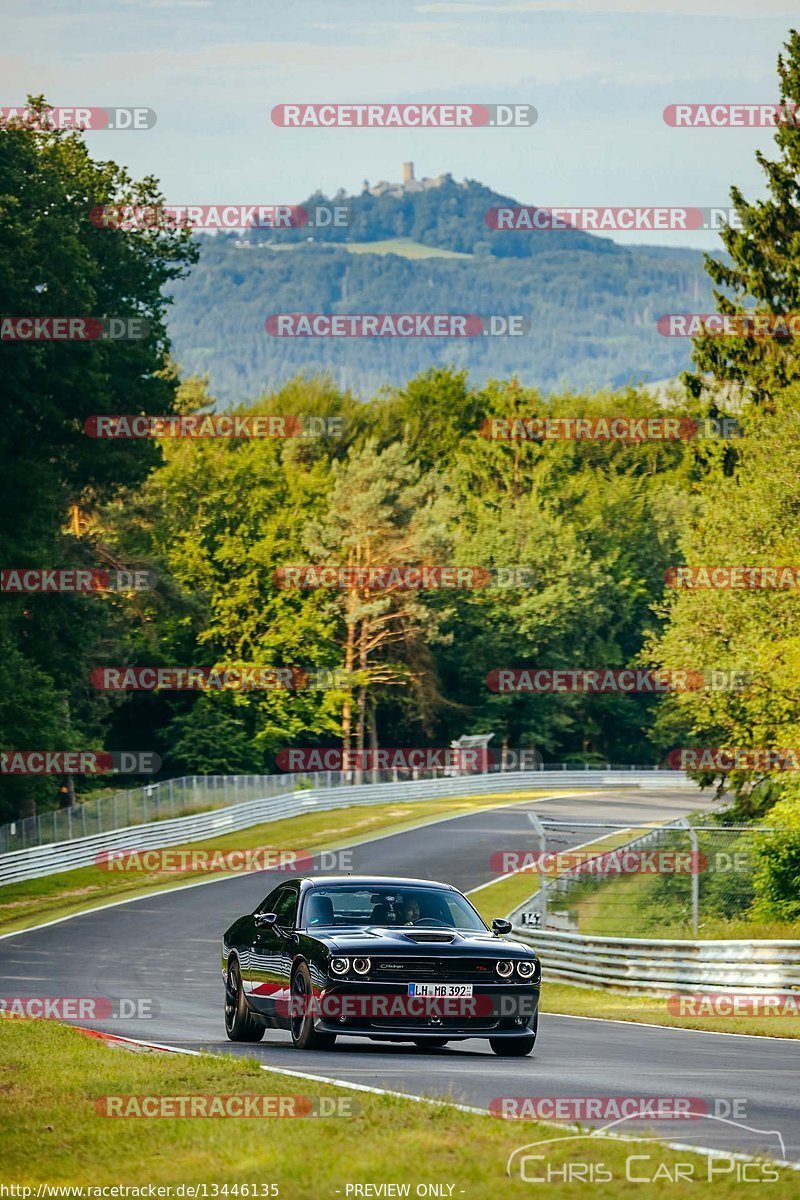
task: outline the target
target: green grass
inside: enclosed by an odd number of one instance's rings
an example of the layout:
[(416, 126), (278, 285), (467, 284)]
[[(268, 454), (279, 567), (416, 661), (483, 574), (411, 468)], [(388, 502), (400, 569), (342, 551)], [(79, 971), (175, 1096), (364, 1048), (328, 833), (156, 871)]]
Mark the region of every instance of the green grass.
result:
[(736, 1034), (749, 1034), (796, 1039), (800, 1037), (800, 1016), (753, 1017), (743, 1016), (723, 1017), (673, 1015), (667, 1010), (667, 997), (629, 995), (598, 988), (576, 986), (546, 979), (546, 950), (543, 955), (545, 976), (542, 988), (542, 1012), (573, 1015), (664, 1025), (679, 1028)]
[[(651, 895), (660, 881), (656, 876), (630, 875), (616, 878), (569, 901), (569, 910), (577, 920), (581, 933), (605, 936), (625, 936), (633, 920), (636, 924), (638, 936), (680, 939), (694, 939), (695, 935), (688, 919), (671, 919), (664, 901), (657, 907), (650, 905)], [(768, 921), (751, 918), (745, 913), (735, 917), (703, 916), (703, 896), (701, 891), (697, 939), (797, 939), (798, 927), (796, 922), (774, 920)], [(688, 909), (690, 878), (685, 876), (686, 894), (682, 908)]]
[[(408, 236), (389, 239), (383, 239), (372, 242), (326, 243), (321, 242), (317, 244), (331, 245), (355, 254), (375, 254), (380, 255), (393, 254), (413, 260), (436, 258), (473, 261), (474, 255), (467, 253), (451, 251), (421, 244)], [(274, 251), (292, 250), (299, 246), (306, 246), (306, 242), (298, 243), (275, 243), (268, 248)]]
[[(426, 821), (485, 808), (497, 807), (547, 795), (541, 790), (502, 793), (468, 797), (448, 797), (411, 804), (397, 802), (371, 806), (355, 806), (323, 812), (310, 811), (303, 815), (263, 824), (215, 838), (169, 849), (214, 850), (224, 851), (258, 847), (288, 848), (298, 850), (320, 850), (412, 826)], [(79, 912), (121, 899), (144, 895), (155, 889), (183, 886), (206, 877), (200, 872), (185, 873), (132, 871), (118, 872), (91, 866), (0, 887), (0, 933), (22, 930), (38, 923)]]
[(431, 258), (440, 258), (473, 261), (473, 255), (468, 253), (456, 252), (425, 245), (407, 237), (380, 240), (373, 242), (354, 242), (341, 244), (348, 252), (358, 254), (395, 254), (409, 259), (416, 260)]
[[(591, 1194), (601, 1200), (644, 1195), (640, 1184), (624, 1182), (627, 1156), (649, 1154), (652, 1173), (661, 1164), (692, 1163), (696, 1180), (674, 1183), (662, 1177), (645, 1191), (648, 1197), (733, 1200), (742, 1194), (733, 1172), (706, 1183), (710, 1161), (703, 1155), (668, 1150), (653, 1140), (624, 1143), (602, 1138), (560, 1141), (568, 1132), (538, 1123), (505, 1121), (394, 1097), (377, 1096), (263, 1071), (255, 1061), (227, 1056), (189, 1056), (126, 1052), (56, 1023), (0, 1018), (0, 1123), (3, 1147), (0, 1181), (20, 1185), (86, 1185), (276, 1184), (281, 1200), (319, 1200), (344, 1194), (347, 1183), (410, 1183), (412, 1196), (417, 1183), (453, 1184), (453, 1197), (531, 1197), (531, 1184), (505, 1175), (506, 1158), (515, 1148), (542, 1139), (554, 1139), (532, 1152), (545, 1154), (554, 1168), (575, 1160), (604, 1165), (615, 1176), (611, 1182), (593, 1184)], [(351, 1115), (322, 1118), (109, 1118), (98, 1112), (96, 1102), (107, 1096), (184, 1096), (194, 1094), (329, 1097), (352, 1105)], [(773, 1200), (788, 1200), (797, 1194), (797, 1174), (781, 1169), (768, 1191)], [(585, 1182), (557, 1183), (557, 1196), (573, 1200), (587, 1195)], [(679, 1140), (692, 1140), (684, 1127)]]

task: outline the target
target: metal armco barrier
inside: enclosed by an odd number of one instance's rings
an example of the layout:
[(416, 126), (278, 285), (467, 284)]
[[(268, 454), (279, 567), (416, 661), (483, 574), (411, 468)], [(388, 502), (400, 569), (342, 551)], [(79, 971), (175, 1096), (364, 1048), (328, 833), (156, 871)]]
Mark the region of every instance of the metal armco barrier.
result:
[(532, 930), (514, 925), (515, 936), (536, 949), (542, 960), (545, 981), (543, 997), (546, 1005), (546, 979), (630, 992), (662, 995), (719, 990), (739, 994), (786, 992), (800, 988), (800, 941), (787, 940), (669, 941), (611, 937), (605, 938), (551, 930)]
[(442, 797), (578, 787), (588, 789), (610, 786), (656, 788), (697, 787), (685, 776), (670, 770), (577, 770), (495, 773), (413, 781), (297, 790), (212, 811), (144, 824), (0, 855), (0, 885), (25, 880), (95, 864), (98, 855), (111, 850), (158, 849), (220, 836), (256, 825), (313, 811), (397, 801), (413, 802)]

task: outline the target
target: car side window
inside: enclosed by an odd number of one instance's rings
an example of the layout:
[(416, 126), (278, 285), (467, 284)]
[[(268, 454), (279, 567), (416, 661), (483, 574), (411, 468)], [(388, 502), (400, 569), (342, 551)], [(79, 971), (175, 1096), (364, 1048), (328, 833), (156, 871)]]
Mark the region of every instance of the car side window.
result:
[(298, 897), (297, 890), (293, 888), (284, 888), (279, 890), (274, 899), (274, 906), (271, 911), (275, 912), (277, 916), (277, 925), (286, 929), (294, 928), (297, 913)]
[(285, 884), (273, 890), (259, 905), (256, 911), (266, 913), (275, 911), (275, 907), (281, 894), (285, 889)]

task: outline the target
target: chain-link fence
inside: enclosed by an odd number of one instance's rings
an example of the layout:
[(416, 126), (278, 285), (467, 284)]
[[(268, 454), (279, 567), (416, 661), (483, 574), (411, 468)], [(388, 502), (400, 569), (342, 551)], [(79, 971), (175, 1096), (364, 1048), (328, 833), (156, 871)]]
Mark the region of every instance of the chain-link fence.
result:
[[(190, 776), (82, 799), (74, 806), (46, 812), (0, 826), (0, 854), (165, 819), (220, 808), (250, 800), (279, 795), (303, 788), (335, 787), (361, 783), (403, 782), (410, 779), (440, 778), (468, 773), (448, 767), (439, 769), (322, 771), (303, 774), (222, 775)], [(535, 770), (554, 771), (597, 770), (593, 764), (536, 764)], [(502, 762), (489, 767), (488, 773), (531, 772), (530, 764)], [(657, 770), (652, 766), (616, 766), (608, 763), (605, 770)]]
[(307, 776), (287, 775), (190, 776), (87, 798), (73, 806), (43, 813), (0, 826), (0, 853), (65, 841), (117, 829), (224, 807), (255, 799), (277, 795), (311, 785)]
[(765, 827), (691, 823), (685, 819), (658, 826), (627, 826), (606, 822), (556, 821), (529, 814), (534, 831), (529, 859), (520, 861), (521, 870), (534, 872), (539, 885), (532, 879), (531, 898), (515, 909), (515, 920), (522, 925), (609, 937), (675, 937), (718, 936), (733, 921), (748, 914), (754, 899), (754, 874), (758, 866), (758, 848), (765, 836), (776, 831)]

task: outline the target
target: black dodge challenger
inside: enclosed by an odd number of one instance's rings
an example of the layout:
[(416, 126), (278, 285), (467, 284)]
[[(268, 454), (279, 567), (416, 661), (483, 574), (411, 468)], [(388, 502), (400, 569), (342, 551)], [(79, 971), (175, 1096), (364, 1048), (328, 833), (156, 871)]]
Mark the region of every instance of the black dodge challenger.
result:
[(451, 1040), (484, 1037), (497, 1055), (514, 1056), (529, 1054), (536, 1040), (541, 970), (535, 951), (522, 943), (506, 940), (512, 924), (497, 918), (490, 929), (464, 895), (448, 884), (413, 879), (357, 876), (319, 876), (285, 880), (250, 914), (238, 918), (224, 934), (222, 954), (225, 1024), (228, 1037), (235, 1041), (260, 1041), (268, 1027), (290, 1029), (294, 1045), (302, 1049), (328, 1049), (339, 1034), (394, 1041), (412, 1041), (423, 1047), (442, 1046)]

